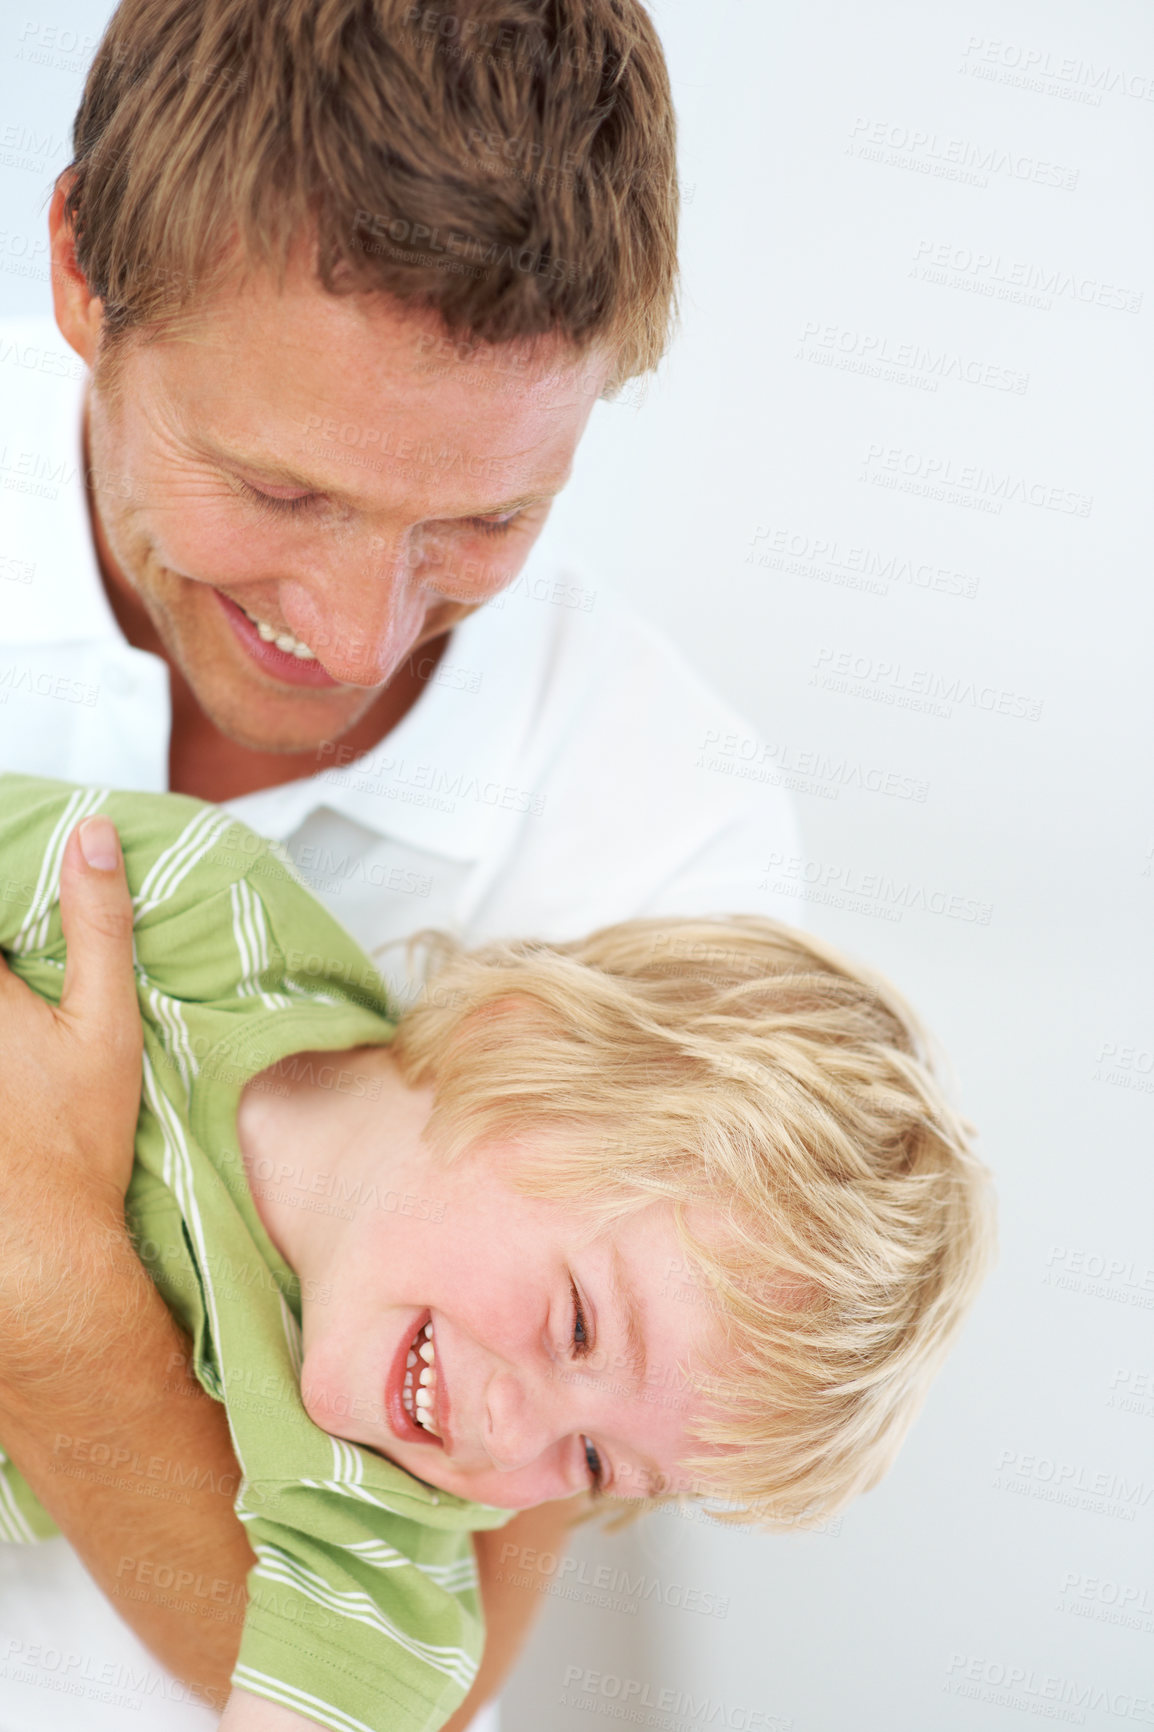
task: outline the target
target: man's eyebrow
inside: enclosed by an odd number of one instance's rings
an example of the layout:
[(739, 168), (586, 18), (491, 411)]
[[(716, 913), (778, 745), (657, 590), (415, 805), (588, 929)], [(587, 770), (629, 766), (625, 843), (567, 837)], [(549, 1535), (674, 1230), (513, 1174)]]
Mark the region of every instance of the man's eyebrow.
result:
[(564, 483), (560, 483), (557, 487), (512, 501), (475, 508), (467, 514), (471, 516), (490, 516), (503, 515), (527, 508), (535, 504), (551, 501), (562, 491)]
[[(341, 491), (312, 477), (305, 476), (276, 460), (228, 450), (209, 439), (201, 439), (201, 445), (206, 453), (224, 466), (248, 471), (278, 484), (297, 487), (305, 491), (327, 493), (338, 499), (343, 497)], [(462, 516), (498, 516), (524, 509), (535, 504), (553, 500), (561, 492), (567, 480), (567, 476), (554, 486), (528, 496), (503, 503), (471, 508)]]

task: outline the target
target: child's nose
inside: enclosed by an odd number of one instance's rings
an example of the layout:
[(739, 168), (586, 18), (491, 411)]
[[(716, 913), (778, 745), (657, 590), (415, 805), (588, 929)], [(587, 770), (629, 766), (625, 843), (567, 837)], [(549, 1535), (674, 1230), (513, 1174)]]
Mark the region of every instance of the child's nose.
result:
[(522, 1469), (539, 1461), (559, 1440), (558, 1426), (543, 1400), (535, 1399), (515, 1371), (502, 1372), (495, 1374), (489, 1383), (485, 1398), (485, 1445), (494, 1464), (501, 1472)]

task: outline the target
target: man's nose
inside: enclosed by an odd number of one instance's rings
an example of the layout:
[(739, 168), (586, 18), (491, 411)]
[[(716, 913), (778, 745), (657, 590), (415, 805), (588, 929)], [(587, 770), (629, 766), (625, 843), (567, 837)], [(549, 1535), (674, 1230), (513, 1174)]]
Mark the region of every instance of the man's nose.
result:
[(306, 577), (282, 582), (282, 607), (293, 630), (310, 646), (328, 673), (347, 684), (381, 686), (392, 677), (413, 648), (423, 624), (429, 598), (415, 579), (420, 560), (405, 536), (375, 537), (366, 545), (344, 544), (331, 551), (324, 565)]

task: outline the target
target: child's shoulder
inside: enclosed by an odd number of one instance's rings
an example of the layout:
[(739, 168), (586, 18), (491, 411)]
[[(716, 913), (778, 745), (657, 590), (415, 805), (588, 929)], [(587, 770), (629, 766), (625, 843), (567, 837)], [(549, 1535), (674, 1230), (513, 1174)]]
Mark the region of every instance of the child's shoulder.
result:
[(73, 826), (97, 812), (113, 821), (120, 838), (129, 883), (139, 916), (171, 898), (191, 880), (191, 889), (201, 895), (214, 884), (218, 889), (250, 874), (257, 865), (274, 878), (295, 877), (280, 847), (257, 834), (222, 807), (189, 795), (91, 785), (4, 771), (0, 775), (0, 806), (5, 834), (10, 840), (18, 834), (43, 841), (46, 850), (60, 852)]

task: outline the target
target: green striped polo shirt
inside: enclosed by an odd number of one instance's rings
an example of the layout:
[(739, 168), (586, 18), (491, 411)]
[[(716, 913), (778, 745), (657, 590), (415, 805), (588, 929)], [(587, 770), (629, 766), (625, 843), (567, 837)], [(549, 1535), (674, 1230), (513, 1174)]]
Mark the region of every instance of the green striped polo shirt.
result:
[[(194, 1372), (207, 1392), (225, 1405), (241, 1475), (235, 1505), (256, 1555), (234, 1684), (341, 1732), (432, 1732), (458, 1705), (476, 1673), (484, 1633), (470, 1530), (500, 1526), (511, 1514), (436, 1491), (372, 1451), (334, 1437), (312, 1423), (301, 1401), (301, 1284), (267, 1237), (250, 1193), (235, 1131), (240, 1092), (251, 1077), (295, 1053), (336, 1051), (389, 1040), (393, 1027), (383, 981), (362, 950), (300, 883), (278, 849), (216, 807), (186, 797), (109, 791), (14, 775), (0, 776), (0, 943), (13, 970), (44, 998), (59, 1001), (65, 953), (57, 901), (64, 843), (75, 824), (99, 810), (119, 829), (134, 904), (136, 967), (144, 1034), (144, 1083), (126, 1215), (140, 1252), (164, 1299), (192, 1340)], [(0, 1539), (31, 1541), (57, 1531), (11, 1462), (0, 1464)], [(196, 1465), (153, 1461), (116, 1468), (158, 1478), (157, 1495), (177, 1496)]]

